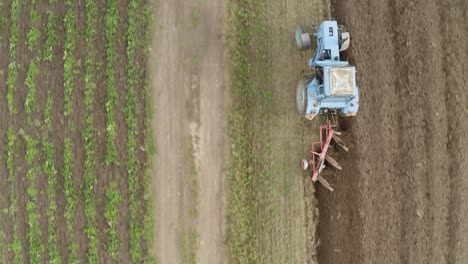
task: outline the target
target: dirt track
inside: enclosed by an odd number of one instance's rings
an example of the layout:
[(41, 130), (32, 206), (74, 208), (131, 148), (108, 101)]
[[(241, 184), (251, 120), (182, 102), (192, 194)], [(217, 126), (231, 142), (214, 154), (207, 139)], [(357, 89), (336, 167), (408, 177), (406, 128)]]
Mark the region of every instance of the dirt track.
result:
[(320, 188), (318, 192), (320, 212), (319, 236), (321, 240), (319, 251), (319, 263), (467, 263), (468, 259), (468, 181), (468, 92), (467, 87), (468, 65), (468, 2), (464, 1), (382, 1), (344, 1), (336, 0), (331, 2), (335, 9), (335, 18), (347, 26), (352, 38), (350, 59), (358, 68), (361, 102), (360, 114), (353, 120), (344, 124), (354, 148), (346, 156), (343, 166), (346, 170), (333, 180), (337, 190), (331, 194)]
[(155, 114), (153, 124), (156, 148), (154, 164), (153, 188), (155, 211), (155, 251), (161, 263), (222, 263), (224, 248), (223, 244), (224, 220), (223, 202), (225, 171), (229, 158), (227, 144), (227, 109), (228, 103), (224, 64), (225, 53), (223, 36), (226, 13), (226, 1), (204, 1), (160, 0), (155, 3), (155, 14), (152, 57), (153, 77), (153, 108)]

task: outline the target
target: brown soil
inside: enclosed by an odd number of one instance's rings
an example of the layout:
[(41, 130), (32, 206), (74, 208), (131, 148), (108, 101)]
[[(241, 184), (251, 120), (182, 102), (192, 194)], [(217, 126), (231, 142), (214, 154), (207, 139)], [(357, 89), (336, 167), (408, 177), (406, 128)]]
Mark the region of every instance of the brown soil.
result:
[(468, 63), (468, 24), (467, 17), (468, 3), (464, 1), (449, 1), (445, 3), (438, 1), (343, 1), (337, 0), (332, 2), (336, 19), (347, 27), (352, 37), (352, 44), (349, 55), (352, 63), (357, 65), (361, 99), (361, 109), (356, 118), (343, 122), (353, 147), (351, 152), (344, 155), (344, 171), (340, 173), (332, 181), (337, 190), (332, 194), (322, 188), (318, 191), (320, 218), (318, 233), (321, 241), (319, 249), (319, 263), (466, 263), (468, 259), (468, 223), (466, 219), (468, 212), (467, 195), (468, 181), (468, 143), (468, 93), (466, 89), (467, 68), (462, 66)]

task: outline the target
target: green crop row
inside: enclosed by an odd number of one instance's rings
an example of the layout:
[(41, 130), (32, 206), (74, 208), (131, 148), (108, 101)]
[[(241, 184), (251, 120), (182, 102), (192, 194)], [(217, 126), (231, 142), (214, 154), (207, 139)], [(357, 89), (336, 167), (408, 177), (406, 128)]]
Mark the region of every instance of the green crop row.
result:
[(98, 263), (98, 245), (99, 241), (97, 235), (97, 230), (95, 225), (96, 211), (96, 203), (94, 195), (94, 186), (96, 182), (95, 167), (95, 154), (94, 131), (94, 118), (93, 114), (94, 108), (94, 99), (96, 86), (95, 79), (96, 64), (94, 60), (96, 56), (94, 48), (96, 31), (96, 6), (94, 0), (86, 0), (87, 25), (85, 35), (87, 48), (88, 52), (85, 61), (85, 104), (86, 116), (85, 118), (86, 126), (83, 132), (83, 138), (85, 142), (84, 186), (85, 214), (87, 221), (85, 229), (89, 242), (87, 255), (89, 263)]
[(63, 171), (65, 194), (65, 198), (66, 202), (64, 215), (66, 221), (67, 231), (69, 235), (70, 240), (69, 249), (70, 250), (69, 263), (78, 263), (79, 259), (77, 253), (78, 247), (77, 243), (73, 241), (74, 239), (74, 226), (75, 204), (77, 198), (73, 181), (73, 164), (72, 143), (70, 138), (65, 138), (64, 143), (64, 164)]
[[(67, 9), (64, 18), (65, 33), (64, 62), (64, 116), (70, 116), (73, 110), (73, 104), (72, 95), (75, 87), (76, 59), (74, 55), (76, 43), (75, 39), (76, 35), (75, 24), (75, 15), (73, 9), (74, 0), (66, 0), (65, 3)], [(75, 189), (73, 182), (73, 172), (72, 174), (73, 164), (72, 143), (70, 138), (65, 138), (64, 145), (64, 167), (63, 171), (65, 191), (66, 204), (64, 213), (66, 222), (67, 230), (69, 234), (69, 243), (68, 247), (70, 251), (69, 259), (69, 263), (78, 263), (78, 245), (74, 240), (74, 226), (73, 222), (75, 214), (75, 204), (77, 199)]]
[(25, 82), (28, 91), (26, 96), (25, 103), (25, 111), (29, 114), (35, 111), (36, 111), (36, 79), (39, 73), (39, 69), (34, 59), (30, 61), (29, 68), (28, 67), (27, 76)]
[(30, 13), (30, 17), (32, 22), (34, 23), (38, 21), (39, 19), (39, 14), (37, 8), (37, 6), (38, 0), (31, 0)]
[[(43, 169), (47, 176), (47, 193), (49, 201), (49, 207), (47, 212), (48, 220), (48, 241), (49, 263), (61, 263), (62, 261), (61, 257), (58, 251), (57, 230), (56, 222), (57, 204), (56, 200), (57, 178), (58, 172), (55, 165), (55, 151), (53, 142), (47, 136), (42, 138), (43, 156), (44, 158)], [(56, 19), (53, 9), (55, 5), (56, 0), (49, 0), (49, 9), (47, 13), (46, 36), (46, 40), (43, 52), (41, 55), (43, 60), (49, 63), (54, 59), (54, 50), (57, 39), (57, 33), (55, 29)], [(49, 133), (52, 129), (52, 117), (53, 97), (49, 88), (44, 111), (44, 121), (45, 127)], [(47, 75), (50, 81), (50, 71)]]
[(14, 96), (16, 88), (17, 73), (18, 67), (16, 61), (17, 49), (16, 51), (19, 31), (18, 24), (20, 8), (20, 0), (13, 0), (11, 4), (10, 17), (11, 26), (10, 27), (9, 52), (9, 56), (10, 60), (8, 68), (7, 88), (7, 100), (8, 108), (10, 113), (16, 113), (15, 105), (15, 101)]
[[(36, 79), (39, 73), (39, 69), (35, 57), (37, 57), (36, 50), (39, 40), (41, 34), (38, 28), (32, 26), (27, 34), (27, 44), (28, 48), (33, 54), (31, 61), (29, 63), (25, 84), (27, 89), (27, 93), (25, 101), (25, 111), (29, 114), (37, 110), (36, 107)], [(39, 15), (36, 7), (37, 3), (37, 0), (32, 0), (31, 4), (30, 15), (31, 20), (33, 25), (39, 20)]]
[(42, 232), (39, 226), (39, 215), (38, 210), (36, 204), (38, 203), (37, 198), (38, 191), (37, 186), (37, 179), (36, 175), (39, 169), (33, 164), (33, 162), (38, 153), (37, 145), (39, 142), (23, 132), (24, 131), (20, 131), (21, 135), (24, 137), (26, 145), (26, 151), (25, 158), (27, 165), (28, 163), (29, 168), (26, 174), (26, 177), (29, 181), (29, 185), (27, 189), (27, 193), (29, 197), (26, 205), (26, 209), (28, 213), (28, 223), (27, 238), (29, 242), (29, 255), (32, 263), (41, 263), (41, 258), (45, 250), (45, 247), (41, 240)]
[[(146, 58), (148, 55), (149, 45), (151, 42), (151, 34), (152, 16), (151, 1), (145, 1), (141, 4), (135, 0), (129, 2), (128, 14), (127, 49), (127, 55), (128, 63), (126, 71), (127, 75), (127, 82), (126, 105), (124, 109), (124, 115), (128, 129), (127, 140), (127, 155), (126, 166), (129, 179), (130, 203), (130, 253), (133, 262), (156, 263), (155, 259), (151, 255), (149, 251), (143, 253), (141, 244), (145, 239), (147, 249), (150, 248), (153, 237), (153, 220), (151, 200), (150, 198), (151, 194), (150, 190), (151, 176), (149, 173), (144, 177), (144, 182), (139, 183), (139, 174), (145, 174), (146, 172), (138, 170), (139, 162), (136, 157), (138, 144), (137, 137), (136, 95), (137, 90), (142, 91), (142, 95), (147, 99), (147, 106), (151, 105), (151, 101), (149, 96), (145, 97), (147, 90), (143, 89), (139, 89), (139, 87), (149, 87), (149, 83), (144, 78), (143, 71), (138, 67), (137, 56), (137, 51), (141, 52)], [(147, 138), (146, 146), (149, 160), (153, 152), (151, 140)], [(144, 187), (144, 195), (146, 202), (138, 198), (138, 186), (142, 184)], [(151, 107), (147, 107), (147, 115), (151, 115)], [(147, 133), (149, 130), (149, 138), (152, 131), (147, 127)], [(144, 211), (145, 215), (141, 216)]]
[(138, 5), (137, 1), (132, 0), (129, 5), (129, 9), (128, 18), (129, 20), (127, 36), (127, 56), (128, 60), (127, 73), (127, 83), (126, 106), (124, 110), (125, 119), (128, 127), (127, 144), (127, 157), (126, 166), (129, 179), (130, 203), (130, 253), (133, 262), (139, 262), (142, 257), (141, 248), (139, 243), (142, 233), (141, 228), (138, 222), (138, 212), (139, 202), (137, 196), (138, 192), (137, 190), (138, 184), (137, 165), (136, 154), (137, 146), (136, 131), (137, 127), (136, 114), (136, 97), (135, 90), (138, 83), (138, 74), (136, 64), (136, 52), (138, 40), (138, 34), (137, 15)]
[(58, 37), (56, 30), (56, 17), (53, 8), (55, 5), (56, 0), (49, 0), (50, 10), (49, 8), (48, 15), (46, 28), (47, 32), (47, 36), (43, 55), (45, 61), (50, 62), (54, 59), (54, 47), (57, 41)]
[(49, 263), (61, 263), (61, 258), (58, 252), (57, 241), (57, 236), (56, 217), (57, 205), (56, 201), (57, 175), (57, 170), (55, 166), (55, 152), (53, 144), (47, 138), (43, 138), (42, 143), (43, 149), (43, 153), (44, 161), (43, 168), (47, 176), (47, 191), (49, 202), (49, 206), (47, 214), (49, 219), (48, 228), (48, 237), (49, 259), (50, 257)]
[(116, 48), (116, 36), (119, 19), (118, 18), (117, 0), (108, 0), (107, 12), (105, 18), (105, 29), (107, 57), (106, 74), (106, 82), (107, 92), (105, 106), (107, 116), (106, 139), (106, 164), (118, 164), (117, 157), (117, 149), (115, 140), (116, 134), (116, 128), (115, 109), (117, 98), (117, 91), (115, 85), (115, 70)]
[(50, 91), (49, 90), (44, 111), (44, 123), (47, 130), (51, 130), (52, 128), (52, 111), (53, 101), (53, 97)]
[(75, 27), (75, 17), (73, 9), (73, 0), (66, 0), (65, 2), (67, 9), (64, 20), (65, 32), (66, 30), (64, 53), (64, 99), (65, 103), (64, 108), (64, 112), (65, 116), (69, 116), (73, 110), (73, 106), (72, 95), (74, 88), (74, 83), (75, 71), (76, 60), (74, 55), (76, 42), (75, 41), (76, 32)]
[(13, 241), (9, 245), (9, 250), (13, 252), (13, 261), (15, 264), (19, 264), (23, 263), (22, 251), (23, 251), (22, 245), (19, 236), (18, 225), (16, 220), (17, 206), (17, 200), (15, 186), (15, 159), (18, 148), (18, 142), (16, 134), (13, 128), (10, 126), (7, 133), (7, 163), (8, 177), (8, 181), (10, 185), (10, 204), (9, 213), (13, 220)]
[(120, 240), (119, 242), (119, 234), (117, 228), (119, 221), (119, 207), (121, 200), (121, 196), (115, 182), (111, 182), (108, 187), (106, 192), (107, 202), (104, 213), (104, 216), (108, 225), (107, 233), (108, 235), (107, 250), (108, 254), (112, 257), (114, 261), (118, 261)]
[[(28, 49), (32, 52), (37, 47), (40, 37), (40, 30), (34, 27), (30, 29), (30, 30), (27, 34), (27, 43)], [(36, 12), (35, 9), (31, 9), (35, 11), (34, 14), (37, 14), (37, 10)]]

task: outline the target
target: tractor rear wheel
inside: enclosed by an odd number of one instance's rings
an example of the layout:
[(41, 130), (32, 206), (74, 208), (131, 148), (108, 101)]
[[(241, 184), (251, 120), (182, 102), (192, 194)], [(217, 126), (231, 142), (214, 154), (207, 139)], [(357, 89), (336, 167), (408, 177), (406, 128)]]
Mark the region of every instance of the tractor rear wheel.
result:
[(301, 115), (305, 115), (306, 114), (307, 106), (307, 87), (310, 82), (310, 79), (302, 78), (299, 82), (297, 86), (296, 95), (296, 100), (298, 113)]

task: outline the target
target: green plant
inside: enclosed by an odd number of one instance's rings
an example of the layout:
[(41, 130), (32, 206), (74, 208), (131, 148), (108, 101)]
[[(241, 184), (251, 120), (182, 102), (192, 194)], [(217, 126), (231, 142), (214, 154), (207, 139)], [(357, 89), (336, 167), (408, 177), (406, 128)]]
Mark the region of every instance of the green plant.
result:
[(17, 199), (15, 189), (15, 159), (18, 148), (18, 142), (16, 133), (11, 125), (7, 132), (7, 160), (8, 180), (10, 187), (10, 203), (9, 214), (11, 215), (14, 224), (13, 229), (13, 241), (9, 245), (9, 250), (13, 252), (13, 261), (15, 264), (19, 264), (23, 263), (22, 251), (23, 251), (22, 245), (19, 236), (18, 225), (16, 220), (17, 206)]
[(27, 114), (31, 113), (35, 111), (36, 103), (36, 79), (39, 73), (39, 69), (35, 61), (33, 60), (32, 60), (29, 65), (25, 82), (25, 84), (28, 90), (25, 101), (25, 110)]
[(65, 217), (67, 229), (70, 239), (70, 243), (68, 247), (70, 251), (69, 262), (72, 263), (77, 263), (78, 261), (77, 245), (74, 241), (74, 226), (73, 221), (75, 214), (75, 204), (77, 199), (75, 189), (73, 182), (73, 160), (72, 143), (70, 138), (65, 138), (64, 143), (64, 165), (63, 172), (65, 192), (65, 198), (66, 202), (64, 215)]
[(38, 152), (37, 145), (39, 143), (38, 140), (32, 138), (28, 135), (21, 131), (20, 130), (20, 134), (24, 137), (26, 144), (26, 149), (25, 160), (29, 167), (26, 173), (26, 177), (29, 181), (29, 185), (27, 189), (27, 193), (29, 197), (29, 199), (26, 204), (26, 209), (28, 213), (28, 224), (29, 228), (27, 232), (27, 238), (29, 242), (29, 255), (32, 263), (40, 263), (42, 255), (45, 251), (45, 247), (41, 240), (42, 232), (39, 226), (39, 215), (37, 209), (37, 192), (38, 194), (37, 185), (37, 179), (36, 175), (38, 170), (38, 168), (32, 164)]
[(85, 213), (87, 221), (85, 228), (85, 232), (89, 240), (89, 243), (87, 255), (89, 263), (98, 263), (98, 257), (97, 246), (99, 241), (97, 235), (97, 231), (95, 226), (96, 208), (94, 193), (94, 186), (97, 180), (95, 173), (95, 158), (94, 131), (94, 118), (93, 114), (94, 106), (94, 98), (96, 86), (94, 73), (96, 70), (95, 60), (96, 55), (94, 50), (96, 30), (96, 8), (94, 0), (86, 0), (87, 21), (87, 25), (85, 33), (86, 42), (88, 53), (85, 60), (85, 108), (86, 112), (85, 120), (86, 126), (82, 134), (85, 144), (84, 184), (84, 191)]
[(40, 32), (39, 29), (33, 27), (30, 30), (27, 34), (27, 43), (28, 49), (32, 52), (37, 47), (39, 40), (40, 36)]
[[(56, 43), (58, 36), (56, 30), (56, 18), (55, 13), (51, 10), (49, 10), (48, 13), (47, 23), (46, 28), (47, 32), (47, 36), (45, 44), (43, 56), (45, 61), (50, 62), (54, 59), (54, 47)], [(55, 0), (50, 0), (49, 3), (50, 6), (53, 7), (55, 3)]]
[(74, 81), (76, 60), (74, 56), (75, 48), (75, 37), (76, 33), (74, 19), (75, 17), (73, 9), (73, 0), (66, 0), (65, 2), (67, 9), (64, 20), (65, 29), (66, 33), (65, 37), (64, 58), (64, 102), (65, 100), (64, 112), (65, 116), (69, 116), (71, 114), (73, 107), (72, 95), (74, 88), (75, 83)]
[[(75, 38), (76, 36), (75, 16), (73, 8), (73, 0), (66, 0), (65, 5), (67, 9), (65, 14), (64, 21), (65, 30), (64, 61), (64, 116), (70, 116), (73, 110), (73, 104), (72, 95), (75, 88), (76, 63), (76, 59), (74, 55), (76, 48)], [(70, 138), (65, 138), (64, 145), (64, 167), (63, 171), (64, 179), (66, 204), (64, 216), (65, 216), (70, 242), (68, 246), (70, 251), (69, 262), (72, 263), (78, 263), (78, 246), (74, 239), (74, 234), (73, 221), (75, 212), (76, 194), (73, 182), (73, 174), (72, 172), (73, 162), (72, 143)], [(72, 125), (70, 121), (69, 126)]]
[(19, 0), (13, 0), (11, 4), (10, 17), (11, 24), (10, 27), (9, 52), (9, 56), (10, 60), (8, 68), (7, 88), (7, 103), (10, 114), (16, 113), (14, 96), (16, 88), (17, 72), (17, 67), (16, 58), (17, 52), (16, 48), (17, 44), (19, 31), (18, 26), (19, 15), (20, 9)]
[(61, 263), (61, 258), (58, 252), (57, 239), (56, 220), (55, 222), (57, 208), (56, 197), (55, 193), (57, 186), (57, 171), (55, 167), (55, 152), (53, 144), (45, 136), (42, 140), (43, 152), (44, 160), (43, 169), (47, 176), (47, 191), (49, 202), (50, 200), (49, 207), (47, 213), (49, 222), (48, 229), (48, 243), (50, 263)]
[(38, 109), (36, 109), (36, 79), (39, 73), (36, 59), (38, 59), (36, 52), (36, 48), (38, 44), (41, 34), (38, 28), (35, 27), (34, 24), (39, 18), (38, 10), (37, 12), (36, 8), (37, 0), (33, 0), (30, 11), (30, 15), (32, 23), (32, 27), (30, 29), (27, 34), (27, 43), (28, 48), (32, 53), (32, 58), (29, 64), (26, 78), (25, 83), (28, 91), (26, 97), (25, 103), (24, 105), (26, 113), (30, 114)]
[(117, 226), (119, 222), (119, 207), (121, 200), (121, 196), (115, 182), (110, 182), (108, 188), (106, 192), (107, 202), (104, 213), (104, 216), (108, 225), (107, 232), (108, 236), (107, 249), (108, 254), (112, 257), (114, 261), (118, 261), (119, 249), (120, 242), (118, 233)]
[(37, 8), (37, 4), (38, 0), (32, 0), (31, 2), (30, 13), (30, 17), (32, 22), (37, 22), (39, 19), (39, 14)]
[[(43, 164), (43, 169), (47, 177), (47, 193), (49, 201), (49, 206), (47, 211), (48, 221), (48, 241), (49, 263), (62, 263), (61, 257), (58, 251), (57, 238), (56, 213), (57, 213), (56, 191), (57, 187), (57, 176), (58, 172), (55, 166), (55, 152), (54, 145), (47, 136), (43, 136), (42, 141), (42, 148), (44, 161)], [(54, 47), (57, 40), (57, 34), (55, 30), (56, 18), (53, 10), (56, 0), (49, 0), (50, 9), (47, 13), (46, 38), (45, 44), (42, 56), (45, 61), (51, 63), (54, 57)], [(49, 89), (47, 96), (44, 112), (44, 121), (45, 127), (49, 133), (52, 129), (52, 119), (53, 95)], [(70, 165), (69, 156), (69, 149), (64, 148), (64, 154), (68, 156), (63, 160), (69, 168)], [(71, 255), (75, 254), (76, 256), (76, 251), (71, 250)], [(72, 261), (73, 257), (70, 255), (70, 263), (74, 263)]]
[[(127, 45), (127, 58), (128, 62), (126, 70), (127, 77), (126, 104), (124, 110), (124, 115), (128, 130), (127, 139), (127, 154), (126, 167), (129, 181), (130, 201), (130, 255), (133, 262), (155, 263), (155, 259), (147, 252), (143, 252), (141, 243), (146, 241), (148, 247), (152, 240), (153, 215), (151, 214), (150, 183), (150, 174), (139, 169), (139, 162), (136, 155), (138, 150), (137, 134), (139, 133), (137, 124), (136, 107), (137, 90), (142, 90), (141, 96), (145, 96), (146, 89), (138, 89), (141, 87), (149, 87), (147, 80), (141, 81), (144, 77), (137, 58), (137, 51), (146, 57), (149, 45), (151, 42), (150, 36), (152, 21), (151, 1), (145, 1), (141, 3), (135, 0), (129, 2), (128, 12)], [(147, 139), (146, 148), (149, 160), (153, 150), (151, 140)], [(143, 200), (138, 197), (138, 186), (143, 185), (145, 193)], [(152, 111), (146, 111), (147, 119), (150, 115)], [(150, 97), (148, 94), (147, 101), (150, 106)], [(146, 128), (147, 133), (152, 128)], [(145, 213), (142, 218), (141, 213)]]
[(46, 101), (46, 103), (44, 111), (44, 120), (45, 126), (47, 130), (51, 130), (52, 128), (52, 115), (53, 99), (52, 95), (50, 91), (48, 91), (48, 95)]
[(106, 146), (107, 150), (106, 155), (106, 164), (118, 164), (117, 157), (117, 149), (115, 139), (116, 133), (115, 107), (117, 99), (117, 91), (115, 85), (115, 70), (116, 46), (116, 39), (117, 27), (119, 22), (118, 17), (118, 9), (116, 0), (108, 0), (107, 12), (105, 18), (105, 28), (107, 56), (106, 73), (106, 82), (107, 92), (105, 106), (107, 116), (106, 139)]

